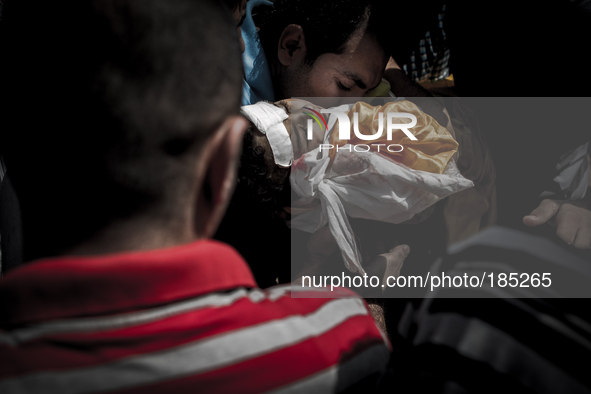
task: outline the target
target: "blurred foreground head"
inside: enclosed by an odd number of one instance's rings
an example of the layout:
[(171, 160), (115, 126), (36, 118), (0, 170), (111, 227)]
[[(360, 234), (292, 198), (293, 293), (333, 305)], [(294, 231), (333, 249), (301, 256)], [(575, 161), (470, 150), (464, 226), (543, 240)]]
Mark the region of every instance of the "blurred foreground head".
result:
[[(17, 0), (6, 3), (0, 30), (0, 147), (21, 202), (26, 260), (69, 252), (94, 239), (108, 252), (126, 248), (134, 242), (138, 248), (150, 248), (211, 235), (225, 208), (226, 195), (234, 173), (235, 155), (245, 123), (239, 116), (242, 71), (236, 27), (223, 3), (212, 0), (94, 0)], [(138, 237), (126, 244), (125, 237)]]

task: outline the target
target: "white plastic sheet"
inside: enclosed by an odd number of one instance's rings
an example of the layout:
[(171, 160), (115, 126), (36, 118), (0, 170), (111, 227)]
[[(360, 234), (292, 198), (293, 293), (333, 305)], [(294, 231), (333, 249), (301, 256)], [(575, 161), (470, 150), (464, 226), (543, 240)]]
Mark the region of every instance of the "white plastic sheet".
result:
[[(368, 219), (397, 224), (405, 221), (447, 196), (473, 186), (472, 182), (461, 175), (452, 157), (442, 174), (414, 170), (376, 151), (362, 152), (348, 151), (346, 145), (335, 154), (333, 161), (326, 149), (321, 151), (319, 145), (323, 143), (328, 144), (335, 129), (333, 119), (328, 119), (329, 129), (322, 133), (321, 128), (315, 129), (313, 141), (307, 141), (305, 132), (307, 119), (297, 115), (295, 108), (302, 104), (295, 104), (292, 100), (291, 137), (294, 148), (295, 157), (290, 178), (292, 190), (299, 197), (292, 201), (292, 228), (312, 233), (326, 225), (328, 225), (342, 253), (346, 266), (350, 271), (364, 274), (360, 256), (348, 217)], [(300, 150), (308, 150), (300, 155)]]

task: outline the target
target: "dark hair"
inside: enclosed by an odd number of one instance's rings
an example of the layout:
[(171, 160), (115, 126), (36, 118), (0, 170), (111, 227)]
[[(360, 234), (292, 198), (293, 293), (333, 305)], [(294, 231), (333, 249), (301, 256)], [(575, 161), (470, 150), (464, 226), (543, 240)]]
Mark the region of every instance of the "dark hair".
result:
[[(259, 34), (263, 48), (268, 55), (276, 50), (278, 39), (287, 25), (294, 24), (301, 26), (305, 34), (307, 52), (306, 61), (311, 66), (319, 56), (326, 53), (334, 53), (339, 54), (343, 52), (349, 39), (359, 28), (364, 28), (369, 32), (374, 34), (383, 47), (385, 38), (382, 32), (383, 25), (379, 14), (372, 12), (373, 5), (371, 0), (350, 0), (328, 1), (306, 0), (277, 0), (273, 7), (258, 7), (255, 23), (260, 29)], [(268, 61), (273, 62), (277, 61), (274, 56), (268, 57)]]
[(238, 7), (242, 4), (243, 0), (224, 0), (222, 1), (230, 11), (234, 11), (238, 9)]
[(238, 172), (238, 182), (226, 214), (214, 238), (232, 245), (246, 258), (260, 288), (276, 285), (276, 278), (280, 277), (282, 281), (290, 277), (290, 264), (278, 264), (278, 262), (285, 262), (290, 260), (290, 231), (284, 222), (284, 207), (291, 205), (289, 179), (290, 169), (276, 166), (268, 147), (263, 147), (260, 142), (260, 132), (252, 125), (245, 134), (243, 142), (243, 149)]
[(118, 0), (100, 1), (64, 0), (56, 2), (41, 0), (19, 0), (6, 3), (0, 30), (0, 109), (1, 150), (21, 201), (26, 243), (32, 239), (26, 235), (33, 226), (36, 234), (45, 232), (50, 243), (52, 233), (64, 231), (59, 237), (73, 244), (115, 221), (141, 215), (163, 221), (174, 220), (179, 200), (186, 196), (194, 170), (194, 158), (198, 155), (203, 142), (223, 120), (240, 110), (242, 68), (236, 28), (223, 4), (214, 0)]
[(282, 209), (291, 204), (289, 181), (290, 169), (277, 166), (274, 161), (269, 147), (258, 145), (254, 142), (253, 133), (261, 133), (252, 125), (245, 133), (243, 140), (243, 146), (238, 173), (238, 182), (235, 195), (231, 204), (239, 203), (248, 205), (258, 204), (261, 211), (272, 217), (279, 217), (286, 212)]

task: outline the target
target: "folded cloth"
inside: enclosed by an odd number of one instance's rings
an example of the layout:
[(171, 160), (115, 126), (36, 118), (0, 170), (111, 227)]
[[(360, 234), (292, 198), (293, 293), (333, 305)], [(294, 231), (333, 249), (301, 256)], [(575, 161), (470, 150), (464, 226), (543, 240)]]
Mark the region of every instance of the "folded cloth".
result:
[[(291, 100), (291, 140), (294, 147), (294, 159), (290, 179), (291, 189), (298, 197), (292, 200), (292, 228), (313, 233), (327, 224), (341, 250), (346, 266), (350, 271), (364, 274), (360, 256), (349, 221), (348, 216), (397, 224), (405, 221), (447, 196), (473, 186), (472, 182), (461, 175), (453, 158), (459, 146), (447, 130), (409, 101), (390, 102), (382, 106), (371, 106), (362, 102), (339, 108), (347, 111), (350, 120), (354, 120), (354, 112), (358, 113), (360, 132), (365, 135), (376, 134), (379, 129), (379, 114), (395, 112), (412, 113), (417, 119), (416, 125), (408, 130), (418, 139), (413, 140), (400, 130), (395, 130), (390, 140), (386, 139), (386, 127), (383, 127), (383, 134), (375, 141), (365, 141), (354, 137), (348, 141), (338, 140), (338, 123), (331, 115), (324, 133), (320, 127), (314, 129), (312, 140), (307, 141), (307, 119), (298, 112), (299, 108), (314, 108), (308, 103)], [(358, 144), (384, 144), (380, 150), (357, 151), (353, 148)], [(403, 145), (403, 150), (399, 152), (390, 151), (385, 147), (392, 144)], [(333, 145), (334, 149), (322, 149), (323, 144)]]
[(288, 117), (287, 113), (283, 109), (265, 101), (261, 101), (255, 104), (241, 107), (241, 114), (251, 121), (260, 132), (266, 135), (274, 157), (275, 164), (281, 167), (290, 167), (293, 161), (293, 150), (289, 134), (283, 123)]
[(588, 148), (588, 142), (577, 148), (562, 155), (559, 162), (556, 166), (557, 174), (553, 180), (556, 184), (552, 191), (545, 191), (539, 196), (542, 198), (549, 198), (571, 200), (579, 200), (585, 197), (588, 186), (589, 161)]

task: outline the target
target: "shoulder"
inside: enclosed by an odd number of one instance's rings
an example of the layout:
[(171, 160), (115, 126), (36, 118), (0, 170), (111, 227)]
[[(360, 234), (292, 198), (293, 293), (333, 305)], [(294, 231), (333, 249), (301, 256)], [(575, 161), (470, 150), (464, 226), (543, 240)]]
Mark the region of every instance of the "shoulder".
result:
[(257, 346), (265, 355), (252, 362), (261, 362), (261, 368), (272, 374), (285, 375), (291, 389), (305, 390), (320, 386), (326, 387), (326, 391), (339, 391), (365, 379), (370, 379), (384, 372), (389, 362), (391, 347), (386, 335), (378, 328), (370, 314), (365, 301), (347, 289), (336, 289), (332, 292), (315, 289), (288, 286), (273, 287), (261, 292), (260, 299), (253, 304), (252, 315), (247, 316), (241, 315), (241, 319), (266, 319), (250, 326), (249, 340), (244, 341), (240, 346)]
[[(62, 389), (70, 384), (72, 376), (84, 382), (108, 391), (131, 385), (151, 386), (158, 391), (153, 379), (156, 373), (160, 382), (181, 391), (190, 387), (207, 392), (265, 392), (270, 390), (307, 391), (320, 389), (329, 392), (338, 391), (366, 380), (372, 380), (386, 369), (390, 354), (389, 343), (374, 323), (363, 300), (346, 290), (336, 292), (341, 298), (297, 298), (327, 296), (318, 290), (293, 289), (289, 286), (279, 286), (267, 290), (239, 288), (120, 315), (72, 319), (3, 333), (0, 338), (11, 339), (10, 343), (0, 344), (0, 356), (19, 362), (5, 364), (0, 370), (0, 388), (24, 388), (42, 378), (44, 387)], [(33, 365), (24, 360), (35, 354), (53, 354)], [(84, 357), (71, 349), (73, 343), (84, 343)], [(38, 350), (25, 353), (22, 349), (34, 340)], [(105, 340), (123, 350), (113, 353), (105, 345)], [(88, 349), (101, 357), (87, 357)], [(146, 371), (128, 375), (129, 370)], [(178, 379), (180, 370), (187, 378)], [(53, 340), (55, 336), (60, 338), (59, 345)], [(112, 378), (105, 380), (103, 372)]]

